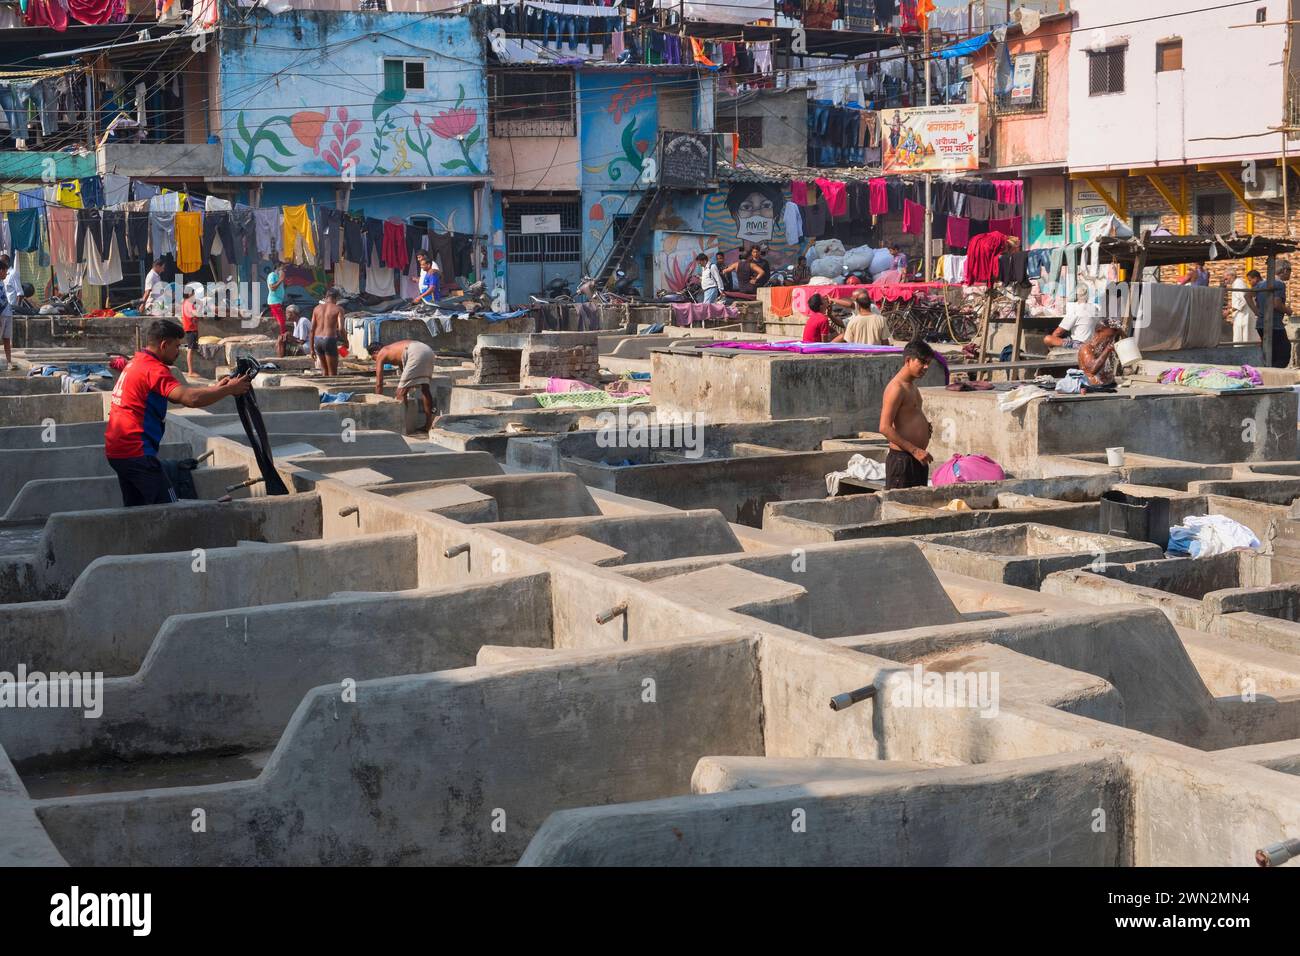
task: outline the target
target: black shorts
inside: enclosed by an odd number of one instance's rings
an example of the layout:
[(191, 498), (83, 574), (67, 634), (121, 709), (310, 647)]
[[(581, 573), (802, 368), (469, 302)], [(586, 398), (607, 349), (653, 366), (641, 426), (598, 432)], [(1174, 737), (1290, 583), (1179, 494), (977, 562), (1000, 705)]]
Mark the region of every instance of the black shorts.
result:
[(922, 463), (908, 453), (891, 449), (888, 453), (885, 464), (886, 470), (886, 490), (926, 486), (928, 481), (928, 466)]
[(190, 331), (184, 333), (183, 347), (188, 350), (193, 351), (198, 351), (198, 331)]
[(318, 336), (315, 340), (314, 348), (317, 353), (325, 356), (338, 357), (338, 341), (336, 337), (328, 337)]
[(109, 464), (117, 475), (124, 505), (128, 507), (156, 504), (174, 503), (177, 499), (171, 484), (158, 458), (153, 456), (143, 456), (135, 458), (108, 459)]

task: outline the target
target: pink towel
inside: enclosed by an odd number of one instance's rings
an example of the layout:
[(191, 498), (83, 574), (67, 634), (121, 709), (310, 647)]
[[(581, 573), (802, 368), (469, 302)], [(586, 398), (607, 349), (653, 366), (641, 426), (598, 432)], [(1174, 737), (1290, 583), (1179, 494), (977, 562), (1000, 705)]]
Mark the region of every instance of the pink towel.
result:
[(847, 215), (847, 189), (845, 183), (832, 181), (819, 177), (816, 182), (826, 200), (829, 212), (832, 217)]
[(923, 206), (905, 198), (903, 205), (903, 223), (902, 228), (905, 233), (920, 234), (923, 230), (925, 219), (925, 210)]
[(791, 201), (799, 206), (807, 206), (807, 182), (796, 180), (791, 181)]

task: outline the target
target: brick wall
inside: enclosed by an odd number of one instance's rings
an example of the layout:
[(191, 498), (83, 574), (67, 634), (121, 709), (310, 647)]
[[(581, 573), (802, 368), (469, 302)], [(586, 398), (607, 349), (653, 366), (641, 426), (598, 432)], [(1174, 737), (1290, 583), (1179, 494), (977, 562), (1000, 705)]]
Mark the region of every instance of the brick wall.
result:
[(525, 387), (545, 385), (547, 379), (554, 377), (572, 379), (593, 383), (599, 380), (599, 361), (597, 349), (593, 346), (581, 346), (568, 349), (544, 348), (529, 348), (524, 351), (520, 371), (520, 383)]
[[(1127, 186), (1129, 214), (1161, 213), (1161, 226), (1176, 235), (1180, 233), (1180, 219), (1145, 177), (1129, 177)], [(1187, 178), (1189, 213), (1187, 230), (1189, 234), (1197, 232), (1196, 199), (1198, 192), (1232, 196), (1218, 174), (1209, 172), (1189, 174)], [(1253, 232), (1262, 236), (1286, 238), (1282, 200), (1254, 201), (1255, 211)], [(1211, 286), (1222, 285), (1227, 269), (1236, 267), (1242, 276), (1250, 268), (1256, 268), (1262, 276), (1266, 276), (1267, 261), (1266, 257), (1256, 257), (1252, 265), (1245, 260), (1221, 260), (1208, 262)], [(1280, 256), (1277, 260), (1290, 259), (1293, 271), (1293, 280), (1288, 287), (1288, 298), (1293, 308), (1300, 309), (1300, 262), (1300, 256)], [(1289, 181), (1291, 222), (1295, 226), (1300, 218), (1300, 177), (1291, 174)], [(1239, 233), (1248, 233), (1246, 210), (1232, 197), (1233, 225)], [(1162, 277), (1165, 282), (1177, 281), (1181, 272), (1176, 265), (1162, 269)], [(1176, 191), (1178, 187), (1178, 178), (1169, 173), (1162, 180)]]

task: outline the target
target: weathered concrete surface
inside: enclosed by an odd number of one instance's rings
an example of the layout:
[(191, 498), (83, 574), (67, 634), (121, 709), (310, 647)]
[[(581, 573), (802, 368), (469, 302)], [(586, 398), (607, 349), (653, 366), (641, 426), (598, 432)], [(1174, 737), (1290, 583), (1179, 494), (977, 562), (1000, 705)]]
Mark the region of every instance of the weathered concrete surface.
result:
[(86, 721), (77, 710), (0, 710), (0, 745), (21, 765), (134, 759), (172, 754), (245, 751), (274, 747), (304, 695), (317, 686), (452, 669), (473, 666), (479, 649), (489, 640), (510, 640), (524, 647), (550, 648), (549, 581), (545, 575), (513, 576), (471, 587), (334, 598), (172, 617), (165, 623), (138, 673), (104, 682), (103, 717)]
[[(1039, 456), (1101, 451), (1117, 445), (1133, 452), (1202, 463), (1269, 460), (1295, 457), (1297, 396), (1292, 390), (1257, 389), (1218, 394), (1160, 386), (1149, 386), (1131, 393), (1095, 396), (1060, 396), (1034, 401), (1012, 412), (999, 412), (997, 394), (986, 392), (957, 393), (928, 387), (922, 391), (926, 414), (937, 425), (929, 450), (939, 462), (956, 453), (983, 453), (1019, 476), (1033, 476)], [(1243, 418), (1255, 421), (1254, 443), (1224, 442), (1222, 435), (1241, 436)]]
[[(316, 688), (303, 700), (261, 775), (254, 781), (175, 790), (39, 801), (38, 815), (55, 844), (73, 866), (112, 862), (127, 865), (349, 864), (354, 865), (495, 864), (515, 862), (546, 817), (556, 809), (687, 793), (694, 765), (707, 753), (761, 754), (758, 669), (752, 640), (741, 636), (564, 657), (552, 663), (510, 664), (359, 682), (356, 706), (340, 702), (338, 685)], [(193, 840), (187, 822), (195, 805), (206, 808), (209, 831), (230, 835), (220, 840)], [(657, 703), (643, 703), (643, 680), (656, 679)], [(505, 813), (505, 833), (492, 827)]]
[(0, 427), (42, 425), (49, 420), (61, 425), (101, 421), (105, 420), (105, 400), (109, 394), (104, 392), (90, 392), (77, 394), (48, 394), (0, 396)]
[(91, 421), (75, 424), (61, 424), (53, 426), (36, 424), (17, 426), (0, 427), (0, 450), (21, 449), (47, 449), (53, 447), (71, 447), (103, 444), (106, 423), (102, 421)]
[[(519, 864), (533, 866), (555, 865), (949, 866), (1031, 865), (1112, 866), (1121, 863), (1130, 786), (1121, 760), (1103, 755), (1065, 755), (1010, 762), (993, 767), (943, 768), (847, 782), (811, 782), (797, 787), (769, 788), (660, 800), (628, 806), (596, 807), (556, 812), (536, 835)], [(1081, 824), (1100, 805), (1113, 825), (1100, 834)], [(797, 833), (790, 821), (802, 809), (809, 824)], [(840, 834), (857, 833), (860, 839), (844, 840)]]
[[(83, 446), (44, 446), (37, 448), (19, 448), (0, 450), (0, 508), (7, 509), (27, 482), (44, 479), (79, 477), (100, 477), (115, 476), (105, 457), (101, 433), (100, 444)], [(169, 459), (191, 457), (191, 445), (186, 441), (173, 439), (164, 441), (159, 448), (159, 457)]]
[(0, 846), (0, 866), (33, 866), (50, 867), (67, 865), (63, 858), (36, 817), (34, 807), (22, 782), (4, 750), (0, 746), (0, 833), (4, 834), (3, 846)]
[(548, 545), (560, 539), (578, 535), (616, 549), (623, 555), (615, 564), (630, 564), (704, 555), (737, 553), (744, 550), (728, 523), (715, 511), (675, 511), (665, 514), (624, 517), (584, 517), (502, 522), (493, 529), (510, 537), (536, 544)]
[(1033, 523), (956, 533), (920, 536), (916, 539), (932, 567), (1014, 586), (1037, 589), (1047, 574), (1111, 561), (1120, 563), (1163, 558), (1163, 552), (1158, 546), (1106, 535), (1075, 532)]
[[(4, 607), (7, 625), (0, 639), (0, 669), (12, 670), (21, 661), (30, 669), (100, 671), (110, 676), (134, 673), (153, 644), (159, 628), (172, 615), (228, 608), (244, 608), (323, 598), (344, 584), (357, 589), (396, 590), (416, 587), (417, 540), (410, 532), (359, 537), (341, 541), (307, 541), (294, 544), (207, 548), (198, 558), (191, 551), (96, 558), (81, 574), (63, 600), (37, 601)], [(151, 598), (123, 607), (120, 596), (150, 581)]]
[(929, 769), (929, 765), (917, 762), (837, 758), (788, 758), (712, 756), (700, 759), (692, 776), (692, 793), (697, 795), (762, 788), (794, 786), (816, 781), (858, 781), (862, 779)]
[(342, 471), (365, 467), (386, 476), (389, 481), (396, 482), (422, 481), (503, 474), (501, 467), (491, 455), (483, 452), (449, 453), (442, 454), (411, 454), (314, 458), (311, 462), (304, 464), (304, 470), (316, 475), (327, 476)]
[[(99, 477), (40, 479), (28, 482), (18, 493), (3, 516), (3, 521), (27, 521), (47, 518), (56, 512), (123, 508), (119, 481), (115, 475)], [(222, 468), (199, 468), (192, 473), (197, 499), (214, 500), (225, 494), (228, 486), (240, 483), (249, 477), (244, 465)], [(250, 496), (247, 487), (230, 492), (236, 499)]]
[(53, 514), (47, 521), (32, 555), (0, 558), (0, 603), (57, 599), (66, 595), (79, 575), (97, 558), (109, 555), (159, 553), (234, 546), (241, 541), (286, 542), (321, 537), (320, 498), (314, 494), (290, 496), (257, 498), (227, 502), (184, 501), (165, 505)]
[[(807, 355), (730, 350), (677, 350), (657, 349), (651, 354), (652, 400), (662, 413), (689, 416), (705, 411), (713, 421), (741, 422), (822, 417), (830, 418), (831, 435), (852, 435), (864, 430), (877, 430), (884, 388), (902, 366), (901, 354), (865, 355)], [(936, 361), (922, 382), (923, 386), (945, 384), (944, 368)]]
[[(399, 482), (378, 486), (371, 489), (377, 495), (401, 499), (427, 491), (456, 486), (467, 488), (495, 502), (495, 518), (482, 520), (518, 521), (551, 518), (569, 518), (599, 515), (599, 510), (585, 487), (576, 475), (561, 473), (537, 475), (494, 475), (421, 482)], [(416, 497), (416, 506), (425, 510)]]

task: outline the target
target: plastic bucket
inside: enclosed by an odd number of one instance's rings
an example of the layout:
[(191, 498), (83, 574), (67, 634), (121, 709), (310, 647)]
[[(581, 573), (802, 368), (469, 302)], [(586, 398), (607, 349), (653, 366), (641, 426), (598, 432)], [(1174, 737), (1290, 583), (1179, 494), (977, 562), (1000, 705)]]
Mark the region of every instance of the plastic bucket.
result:
[(1107, 465), (1113, 467), (1118, 467), (1124, 465), (1124, 446), (1112, 447), (1106, 449)]
[(1118, 340), (1116, 347), (1116, 353), (1122, 365), (1127, 366), (1141, 361), (1142, 356), (1135, 336)]

